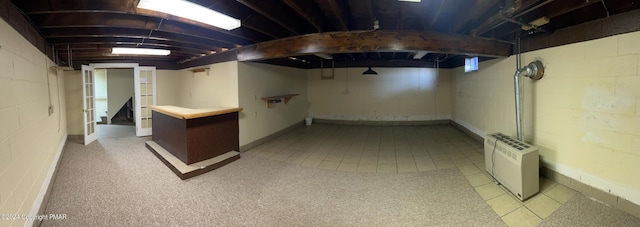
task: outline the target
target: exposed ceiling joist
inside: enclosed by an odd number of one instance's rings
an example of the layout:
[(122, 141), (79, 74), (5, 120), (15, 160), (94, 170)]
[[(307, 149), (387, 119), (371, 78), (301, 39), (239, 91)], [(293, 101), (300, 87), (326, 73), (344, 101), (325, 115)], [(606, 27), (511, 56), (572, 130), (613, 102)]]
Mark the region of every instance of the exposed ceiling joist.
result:
[(442, 1), (438, 2), (436, 7), (435, 8), (436, 10), (432, 17), (431, 15), (431, 21), (430, 19), (428, 27), (433, 27), (435, 23), (438, 19), (439, 18), (441, 13), (442, 13), (443, 9), (444, 6), (446, 1)]
[(536, 7), (534, 6), (543, 0), (518, 0), (512, 7), (508, 6), (501, 10), (490, 18), (488, 18), (485, 22), (481, 24), (472, 31), (472, 35), (481, 35), (499, 26), (505, 22), (504, 17), (510, 17), (519, 12), (527, 9), (531, 7)]
[(338, 19), (339, 23), (339, 25), (338, 29), (340, 30), (347, 31), (349, 30), (348, 21), (345, 16), (344, 14), (345, 14), (344, 6), (341, 1), (335, 0), (326, 0), (327, 4), (329, 4), (330, 7)]
[(499, 0), (477, 0), (479, 1), (474, 1), (474, 5), (464, 8), (465, 12), (460, 12), (460, 16), (456, 20), (453, 27), (452, 32), (457, 33), (468, 23), (471, 22), (476, 21), (494, 6), (496, 5)]
[(304, 18), (317, 29), (318, 32), (324, 32), (327, 26), (324, 21), (324, 17), (320, 11), (319, 11), (317, 6), (315, 6), (314, 2), (309, 0), (283, 0), (284, 3), (295, 11), (299, 15)]
[(279, 4), (279, 2), (266, 1), (262, 0), (236, 0), (247, 7), (252, 9), (273, 21), (279, 25), (285, 28), (292, 33), (298, 35), (302, 34), (309, 33), (308, 29), (300, 30), (302, 28), (307, 28), (307, 26), (304, 26), (302, 21), (297, 18), (292, 14), (285, 10), (286, 6)]
[[(51, 46), (62, 50), (67, 44), (77, 53), (77, 57), (87, 61), (91, 58), (102, 61), (112, 59), (134, 61), (136, 57), (111, 56), (108, 52), (109, 48), (136, 46), (172, 50), (172, 54), (154, 62), (176, 64), (182, 66), (236, 60), (241, 50), (257, 59), (268, 58), (259, 62), (282, 62), (303, 68), (314, 66), (319, 58), (309, 53), (320, 47), (333, 57), (337, 64), (341, 61), (376, 62), (380, 64), (406, 62), (410, 65), (424, 65), (432, 62), (436, 56), (448, 56), (441, 65), (458, 66), (466, 54), (483, 53), (493, 56), (503, 56), (492, 52), (504, 49), (493, 46), (483, 46), (475, 40), (468, 41), (466, 34), (499, 40), (513, 40), (518, 36), (522, 37), (524, 43), (538, 36), (528, 36), (519, 26), (545, 16), (552, 19), (540, 28), (555, 32), (587, 22), (611, 17), (640, 8), (636, 1), (564, 0), (430, 0), (414, 4), (395, 0), (188, 0), (200, 5), (241, 20), (243, 26), (230, 31), (182, 18), (147, 10), (137, 9), (138, 0), (126, 1), (100, 0), (0, 0), (0, 16), (11, 24), (23, 36), (48, 55), (52, 55)], [(635, 31), (634, 17), (628, 17), (627, 22), (609, 26), (600, 33), (587, 31), (575, 35), (583, 38), (567, 38), (565, 33), (557, 39), (582, 40), (597, 37), (593, 34), (617, 34), (622, 31)], [(328, 33), (327, 41), (307, 37), (320, 37), (319, 32), (375, 30), (374, 21), (379, 22), (378, 36), (353, 35), (350, 40), (343, 40), (350, 35), (336, 33)], [(413, 54), (422, 49), (434, 52), (419, 59), (413, 59)], [(272, 49), (271, 42), (287, 44), (284, 50)], [(413, 33), (423, 34), (415, 42), (421, 44), (416, 46), (410, 38)], [(439, 39), (431, 37), (445, 32), (447, 38)], [(397, 33), (393, 38), (380, 34)], [(631, 24), (629, 28), (621, 29), (622, 24)], [(66, 54), (58, 51), (56, 59)], [(542, 48), (543, 44), (535, 44), (535, 48)], [(295, 57), (301, 61), (290, 60), (290, 56)], [(141, 56), (140, 61), (151, 62)], [(344, 45), (342, 49), (332, 45)]]

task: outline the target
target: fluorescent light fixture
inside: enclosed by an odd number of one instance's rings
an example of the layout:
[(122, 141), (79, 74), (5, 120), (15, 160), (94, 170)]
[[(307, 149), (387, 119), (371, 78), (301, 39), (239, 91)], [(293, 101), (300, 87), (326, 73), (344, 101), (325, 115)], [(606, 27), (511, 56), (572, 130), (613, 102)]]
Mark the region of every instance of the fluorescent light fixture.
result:
[(241, 26), (240, 20), (231, 17), (194, 3), (184, 0), (140, 0), (137, 7), (139, 8), (162, 12), (173, 15), (193, 20), (228, 30), (232, 30)]
[(422, 58), (427, 54), (430, 52), (426, 51), (417, 51), (413, 57), (413, 59), (418, 60)]
[(170, 50), (158, 49), (138, 48), (123, 48), (116, 47), (112, 48), (112, 54), (120, 54), (141, 55), (161, 55), (165, 56), (170, 54)]
[(315, 55), (321, 58), (329, 60), (334, 58), (331, 55), (322, 53), (316, 53)]
[(397, 1), (410, 2), (418, 2), (418, 3), (422, 1), (420, 0), (399, 0)]

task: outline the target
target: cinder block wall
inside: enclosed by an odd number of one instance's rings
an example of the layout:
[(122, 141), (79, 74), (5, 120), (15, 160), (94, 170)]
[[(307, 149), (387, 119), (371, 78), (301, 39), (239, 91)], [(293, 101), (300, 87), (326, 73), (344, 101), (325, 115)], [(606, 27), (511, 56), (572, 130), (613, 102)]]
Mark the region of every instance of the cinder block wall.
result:
[[(28, 215), (37, 213), (49, 182), (51, 174), (58, 159), (67, 134), (65, 106), (64, 78), (61, 73), (48, 67), (54, 64), (42, 53), (25, 39), (3, 20), (0, 20), (0, 214), (21, 214)], [(23, 226), (27, 220), (0, 220), (0, 226)], [(48, 110), (50, 104), (54, 107), (51, 116)]]
[[(524, 53), (522, 61), (523, 66), (538, 58), (546, 66), (544, 79), (534, 82), (525, 78), (524, 95), (525, 139), (540, 147), (541, 159), (545, 167), (570, 178), (574, 181), (617, 196), (622, 199), (613, 201), (629, 201), (640, 205), (640, 177), (636, 175), (640, 170), (640, 97), (640, 31), (595, 40)], [(454, 70), (453, 107), (453, 120), (481, 136), (488, 133), (501, 132), (515, 136), (515, 111), (513, 78), (516, 68), (515, 56), (481, 63), (478, 72), (465, 74), (462, 67)]]

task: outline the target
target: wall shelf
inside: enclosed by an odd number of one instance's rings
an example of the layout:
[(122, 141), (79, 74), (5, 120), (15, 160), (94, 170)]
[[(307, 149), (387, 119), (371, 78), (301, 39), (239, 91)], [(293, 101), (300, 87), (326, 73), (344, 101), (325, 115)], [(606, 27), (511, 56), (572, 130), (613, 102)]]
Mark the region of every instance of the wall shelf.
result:
[(267, 107), (270, 108), (271, 108), (276, 104), (282, 102), (284, 102), (284, 104), (287, 104), (292, 97), (300, 95), (298, 94), (284, 94), (286, 95), (282, 95), (267, 97), (262, 97), (261, 99), (267, 103)]
[(204, 72), (205, 72), (208, 77), (209, 75), (209, 68), (196, 68), (188, 70), (190, 71), (195, 74), (195, 73)]

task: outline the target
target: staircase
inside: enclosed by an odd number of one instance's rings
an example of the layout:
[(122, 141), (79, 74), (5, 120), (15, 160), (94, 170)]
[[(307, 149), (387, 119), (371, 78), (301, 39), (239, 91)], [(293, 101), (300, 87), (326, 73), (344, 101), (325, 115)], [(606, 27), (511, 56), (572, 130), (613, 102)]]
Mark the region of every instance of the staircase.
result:
[(111, 119), (111, 123), (113, 124), (117, 124), (132, 125), (135, 123), (134, 116), (134, 112), (133, 97), (130, 97), (123, 105), (118, 111)]

